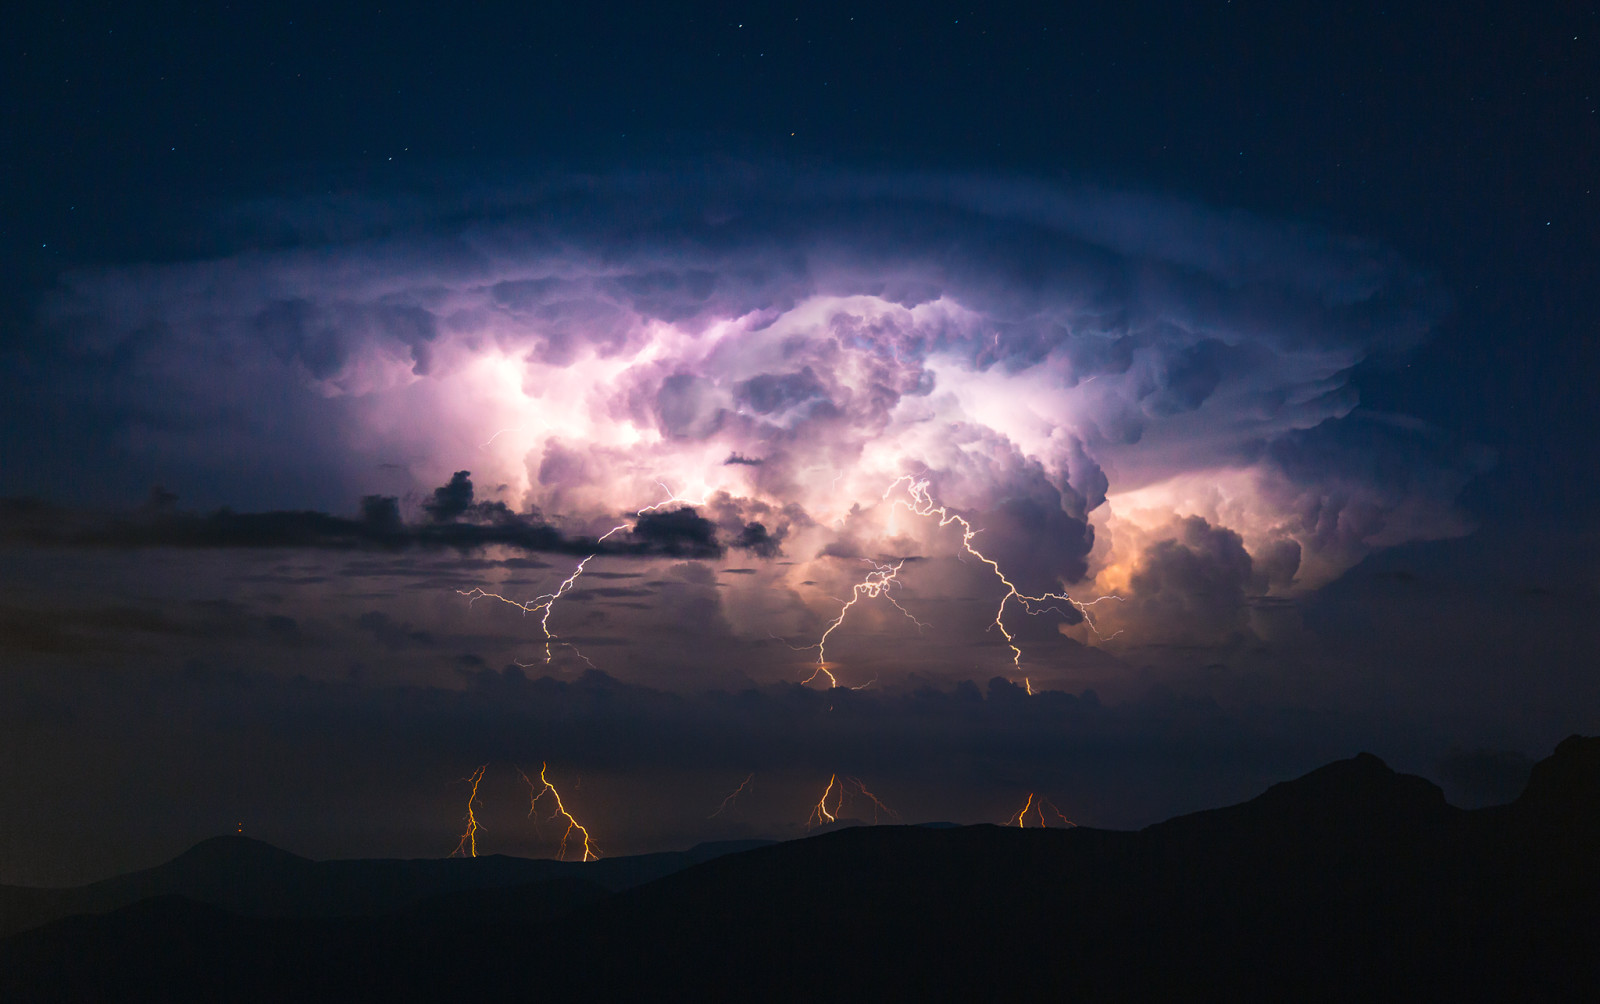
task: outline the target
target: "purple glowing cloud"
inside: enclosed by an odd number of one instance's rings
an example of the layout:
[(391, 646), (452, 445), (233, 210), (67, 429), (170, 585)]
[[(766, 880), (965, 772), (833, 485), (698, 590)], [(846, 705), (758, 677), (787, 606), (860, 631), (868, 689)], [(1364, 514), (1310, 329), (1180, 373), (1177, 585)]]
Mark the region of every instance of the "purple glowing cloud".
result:
[(119, 360), (139, 376), (116, 387), (141, 451), (181, 468), (259, 457), (287, 469), (298, 455), (345, 473), (308, 502), (333, 508), (377, 465), (398, 465), (416, 513), (455, 470), (470, 469), (478, 498), (541, 514), (570, 534), (597, 534), (670, 491), (698, 501), (733, 563), (759, 566), (714, 587), (682, 576), (678, 602), (702, 589), (696, 623), (738, 638), (814, 638), (870, 558), (920, 558), (901, 581), (931, 610), (990, 609), (994, 584), (963, 563), (958, 536), (884, 499), (902, 474), (926, 479), (937, 502), (965, 513), (1023, 591), (1126, 596), (1106, 617), (1129, 637), (1206, 637), (1249, 629), (1246, 599), (1319, 587), (1378, 547), (1465, 531), (1451, 503), (1472, 470), (1404, 420), (1360, 412), (1350, 371), (1368, 357), (1403, 352), (1423, 338), (1442, 304), (1430, 285), (1384, 249), (1302, 228), (1150, 197), (972, 178), (892, 175), (799, 177), (721, 170), (569, 179), (381, 211), (353, 204), (279, 204), (242, 215), (248, 226), (289, 228), (289, 249), (71, 276), (49, 310), (83, 356)]

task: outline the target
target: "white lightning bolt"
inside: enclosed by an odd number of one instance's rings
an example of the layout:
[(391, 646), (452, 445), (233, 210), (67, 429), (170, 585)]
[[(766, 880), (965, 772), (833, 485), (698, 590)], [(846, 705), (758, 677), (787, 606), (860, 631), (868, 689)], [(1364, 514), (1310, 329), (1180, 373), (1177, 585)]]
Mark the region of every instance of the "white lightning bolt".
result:
[[(998, 564), (973, 546), (972, 542), (978, 531), (964, 518), (936, 504), (928, 490), (929, 481), (903, 474), (886, 489), (883, 497), (886, 501), (896, 488), (904, 485), (909, 499), (896, 498), (893, 504), (905, 507), (915, 515), (938, 519), (940, 528), (957, 523), (962, 531), (962, 546), (964, 551), (988, 566), (1006, 588), (995, 613), (994, 622), (1012, 651), (1014, 667), (1020, 670), (1022, 651), (1003, 621), (1007, 606), (1013, 599), (1031, 616), (1053, 610), (1064, 613), (1055, 603), (1065, 603), (1077, 610), (1096, 637), (1102, 637), (1091, 613), (1091, 608), (1106, 600), (1122, 601), (1120, 596), (1109, 594), (1087, 602), (1077, 600), (1064, 593), (1047, 592), (1035, 596), (1022, 593), (1005, 575)], [(1121, 631), (1103, 637), (1103, 641), (1116, 637)], [(1027, 690), (1031, 695), (1031, 684), (1024, 677)]]
[[(561, 583), (554, 592), (541, 595), (530, 601), (520, 601), (476, 587), (469, 590), (455, 590), (458, 594), (467, 597), (471, 604), (482, 598), (494, 599), (514, 607), (526, 614), (539, 614), (541, 628), (545, 637), (545, 663), (549, 664), (553, 658), (552, 645), (559, 643), (569, 648), (593, 669), (595, 664), (570, 643), (561, 641), (550, 627), (550, 618), (556, 602), (574, 587), (588, 565), (601, 552), (597, 550), (579, 561), (571, 575)], [(660, 502), (649, 505), (635, 511), (633, 520), (671, 504), (704, 505), (706, 500), (690, 500), (682, 498), (661, 482), (657, 482), (668, 497)], [(596, 538), (596, 545), (602, 544), (613, 535), (629, 528), (630, 523), (624, 521)]]

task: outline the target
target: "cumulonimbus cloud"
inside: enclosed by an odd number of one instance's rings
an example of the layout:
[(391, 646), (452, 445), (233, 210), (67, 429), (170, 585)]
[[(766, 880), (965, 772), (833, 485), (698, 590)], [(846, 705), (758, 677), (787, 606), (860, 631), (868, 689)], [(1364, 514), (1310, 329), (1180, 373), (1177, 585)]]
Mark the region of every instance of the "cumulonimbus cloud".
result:
[[(950, 534), (885, 497), (899, 476), (927, 479), (932, 497), (971, 518), (984, 548), (1028, 591), (1071, 589), (1128, 596), (1118, 615), (1237, 627), (1244, 598), (1316, 587), (1379, 546), (1465, 531), (1452, 501), (1474, 467), (1458, 450), (1406, 418), (1362, 413), (1350, 375), (1366, 359), (1403, 353), (1426, 337), (1444, 306), (1438, 290), (1393, 253), (1362, 240), (1151, 196), (971, 176), (807, 174), (701, 165), (692, 170), (556, 178), (446, 198), (278, 203), (239, 219), (274, 228), (275, 250), (68, 276), (47, 313), (81, 358), (124, 359), (141, 378), (116, 390), (128, 413), (226, 417), (237, 454), (285, 457), (284, 430), (353, 473), (401, 464), (420, 510), (447, 524), (461, 500), (439, 486), (457, 469), (471, 468), (481, 496), (515, 511), (548, 513), (569, 535), (601, 532), (617, 518), (670, 498), (695, 505), (695, 536), (660, 513), (634, 533), (670, 537), (683, 554), (793, 559), (795, 583), (817, 579), (831, 555), (960, 557)], [(152, 422), (141, 434), (147, 451), (193, 452), (192, 443)], [(281, 420), (303, 404), (326, 418), (313, 427)]]

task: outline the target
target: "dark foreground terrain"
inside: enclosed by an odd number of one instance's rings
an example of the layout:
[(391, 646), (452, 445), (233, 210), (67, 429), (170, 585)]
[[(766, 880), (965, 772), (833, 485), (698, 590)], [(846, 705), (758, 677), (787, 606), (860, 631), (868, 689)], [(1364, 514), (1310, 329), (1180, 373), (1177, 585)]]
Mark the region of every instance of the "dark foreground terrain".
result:
[(0, 942), (0, 1000), (838, 1000), (1303, 1000), (1307, 999), (1600, 1000), (1600, 738), (1570, 738), (1534, 770), (1525, 793), (1512, 805), (1473, 811), (1453, 809), (1427, 780), (1395, 773), (1370, 754), (1334, 763), (1240, 805), (1182, 817), (1136, 832), (866, 826), (753, 849), (726, 846), (584, 866), (499, 859), (446, 862), (311, 862), (239, 837), (209, 841), (163, 867), (76, 890), (0, 889), (0, 918), (14, 933)]

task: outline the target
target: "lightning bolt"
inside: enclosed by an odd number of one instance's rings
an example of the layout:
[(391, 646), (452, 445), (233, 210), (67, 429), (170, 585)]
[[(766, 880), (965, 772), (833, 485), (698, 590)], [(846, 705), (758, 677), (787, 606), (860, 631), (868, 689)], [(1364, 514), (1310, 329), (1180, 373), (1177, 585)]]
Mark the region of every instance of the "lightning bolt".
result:
[[(878, 815), (880, 811), (896, 819), (901, 819), (900, 814), (886, 805), (873, 793), (869, 790), (859, 778), (850, 777), (845, 779), (846, 783), (853, 785), (858, 793), (868, 799), (874, 805), (874, 823), (878, 823)], [(840, 807), (842, 808), (843, 787), (841, 785), (841, 794)]]
[[(886, 501), (897, 487), (904, 485), (909, 499), (897, 498), (893, 502), (920, 517), (937, 518), (941, 528), (957, 523), (962, 533), (962, 546), (965, 552), (989, 567), (1006, 590), (999, 603), (993, 621), (1013, 653), (1013, 665), (1019, 672), (1022, 651), (1003, 622), (1007, 607), (1014, 599), (1030, 616), (1052, 611), (1065, 613), (1054, 604), (1065, 603), (1077, 610), (1096, 637), (1102, 637), (1091, 613), (1093, 607), (1107, 599), (1122, 600), (1120, 596), (1109, 594), (1087, 602), (1077, 600), (1064, 593), (1047, 592), (1035, 596), (1023, 593), (1006, 576), (997, 563), (973, 546), (972, 541), (979, 531), (965, 518), (936, 503), (929, 492), (929, 481), (902, 474), (886, 490), (883, 497)], [(1031, 695), (1031, 683), (1024, 677), (1026, 689)], [(1119, 631), (1102, 640), (1116, 637)]]
[(805, 823), (807, 829), (836, 821), (836, 813), (842, 809), (843, 792), (841, 788), (835, 808), (831, 813), (827, 807), (828, 798), (835, 785), (837, 778), (837, 774), (831, 775), (828, 784), (819, 800), (813, 808)]
[(473, 804), (477, 797), (478, 788), (487, 767), (487, 763), (476, 769), (474, 773), (460, 780), (471, 784), (465, 820), (466, 828), (461, 836), (457, 847), (448, 857), (476, 857), (476, 848), (475, 835), (479, 828), (475, 815)]
[(531, 794), (529, 815), (533, 816), (539, 801), (547, 795), (553, 798), (555, 810), (549, 818), (554, 819), (558, 816), (565, 818), (567, 826), (561, 838), (557, 860), (564, 860), (569, 840), (575, 832), (581, 835), (583, 846), (582, 861), (587, 862), (601, 857), (598, 850), (593, 847), (589, 832), (566, 808), (559, 792), (547, 778), (547, 763), (542, 763), (538, 787), (525, 771), (519, 769), (519, 773), (527, 784)]
[[(843, 810), (847, 790), (853, 787), (856, 793), (871, 802), (874, 808), (873, 822), (877, 824), (880, 811), (899, 820), (900, 814), (888, 806), (858, 778), (849, 776), (841, 778), (835, 773), (830, 779), (818, 802), (813, 806), (805, 824), (807, 829), (835, 822)], [(830, 795), (834, 798), (833, 809), (827, 808)]]
[(1008, 826), (1015, 824), (1018, 828), (1024, 828), (1030, 812), (1037, 818), (1039, 829), (1048, 827), (1049, 823), (1044, 813), (1046, 807), (1068, 828), (1076, 827), (1076, 823), (1069, 819), (1047, 798), (1041, 797), (1036, 804), (1033, 793), (1029, 793), (1025, 805), (1001, 824)]
[[(1078, 824), (1067, 817), (1048, 799), (1042, 799), (1041, 806), (1048, 806), (1052, 813), (1059, 818), (1066, 828), (1075, 828)], [(1040, 812), (1041, 825), (1044, 825), (1043, 812)]]
[(736, 789), (725, 797), (717, 809), (706, 818), (714, 818), (732, 806), (740, 795), (750, 783), (754, 776), (753, 771), (741, 782)]
[(481, 450), (486, 448), (490, 445), (500, 436), (509, 432), (522, 432), (524, 427), (511, 427), (501, 429), (497, 431), (486, 441), (477, 447)]
[[(830, 635), (843, 624), (851, 608), (863, 599), (883, 597), (921, 630), (927, 626), (905, 608), (890, 592), (905, 560), (889, 565), (862, 559), (874, 567), (861, 582), (854, 584), (849, 600), (839, 600), (842, 605), (837, 617), (828, 626), (814, 645), (797, 648), (797, 652), (815, 648), (818, 653), (816, 668), (801, 684), (808, 685), (821, 676), (827, 677), (830, 688), (840, 686), (826, 659), (826, 645)], [(869, 683), (853, 689), (864, 689)]]
[[(551, 593), (543, 594), (530, 601), (520, 601), (476, 587), (469, 590), (456, 590), (457, 594), (468, 598), (470, 605), (480, 599), (493, 599), (516, 608), (526, 615), (539, 614), (540, 626), (545, 638), (545, 665), (553, 660), (553, 644), (563, 644), (592, 668), (596, 668), (593, 662), (571, 643), (561, 641), (549, 626), (555, 603), (572, 590), (584, 572), (589, 562), (599, 555), (600, 551), (596, 550), (579, 561), (573, 572)], [(705, 500), (685, 500), (663, 484), (657, 482), (668, 497), (660, 502), (649, 505), (635, 511), (633, 520), (670, 504), (705, 505)], [(615, 534), (629, 528), (630, 522), (624, 522), (610, 529), (596, 539), (596, 547)]]

